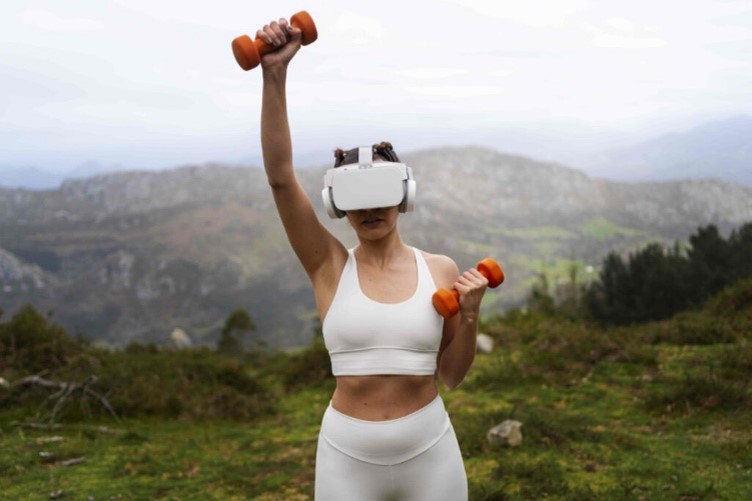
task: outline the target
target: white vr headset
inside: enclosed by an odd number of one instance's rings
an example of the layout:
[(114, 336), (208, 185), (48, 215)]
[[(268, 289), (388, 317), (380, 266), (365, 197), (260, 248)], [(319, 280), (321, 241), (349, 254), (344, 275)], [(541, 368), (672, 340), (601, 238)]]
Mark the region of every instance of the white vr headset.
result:
[(358, 163), (329, 169), (326, 171), (322, 193), (323, 202), (329, 216), (334, 219), (345, 217), (345, 211), (398, 206), (401, 213), (413, 211), (416, 192), (416, 183), (413, 177), (411, 168), (405, 164), (394, 162), (373, 162), (373, 151), (371, 147), (360, 147), (358, 151)]

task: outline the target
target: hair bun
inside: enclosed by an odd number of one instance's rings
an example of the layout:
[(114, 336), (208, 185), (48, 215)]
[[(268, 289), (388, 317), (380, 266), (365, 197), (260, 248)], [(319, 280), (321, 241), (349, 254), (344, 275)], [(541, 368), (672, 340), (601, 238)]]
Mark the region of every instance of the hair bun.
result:
[(375, 153), (382, 157), (384, 160), (394, 162), (399, 162), (398, 156), (394, 151), (391, 143), (387, 141), (383, 141), (373, 145), (373, 149)]
[[(374, 155), (385, 161), (392, 162), (398, 162), (400, 161), (397, 155), (394, 151), (391, 142), (383, 141), (380, 143), (372, 145), (372, 151)], [(359, 148), (355, 148), (345, 151), (340, 148), (336, 148), (334, 151), (335, 162), (334, 167), (356, 163), (358, 162), (358, 158)]]

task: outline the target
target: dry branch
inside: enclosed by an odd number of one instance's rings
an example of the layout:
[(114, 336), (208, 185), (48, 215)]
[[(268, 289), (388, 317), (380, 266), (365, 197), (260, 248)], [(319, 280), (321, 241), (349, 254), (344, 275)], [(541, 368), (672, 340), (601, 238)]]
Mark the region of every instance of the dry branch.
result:
[(56, 390), (46, 398), (42, 404), (42, 408), (51, 405), (52, 407), (48, 414), (48, 421), (51, 423), (55, 421), (69, 399), (75, 394), (79, 394), (81, 398), (81, 405), (83, 406), (84, 400), (88, 397), (96, 399), (119, 423), (120, 419), (110, 404), (106, 397), (95, 391), (91, 387), (97, 380), (96, 376), (92, 375), (80, 382), (75, 382), (55, 381), (44, 378), (40, 375), (28, 376), (16, 381), (11, 385), (12, 387), (33, 386), (40, 387), (51, 390)]

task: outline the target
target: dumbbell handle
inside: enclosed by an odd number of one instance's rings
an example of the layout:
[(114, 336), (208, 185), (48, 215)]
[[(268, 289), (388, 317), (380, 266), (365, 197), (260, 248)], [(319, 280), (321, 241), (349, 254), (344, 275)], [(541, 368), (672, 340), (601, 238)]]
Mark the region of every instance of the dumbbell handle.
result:
[[(456, 314), (459, 310), (459, 292), (455, 289), (450, 290), (443, 288), (435, 292), (432, 298), (433, 305), (439, 314), (445, 318), (450, 318)], [(504, 280), (504, 272), (498, 263), (489, 257), (476, 264), (476, 268), (489, 282), (489, 287), (494, 288), (499, 286)]]
[[(259, 38), (252, 41), (248, 35), (242, 35), (235, 38), (232, 42), (232, 48), (234, 56), (237, 62), (243, 70), (247, 71), (257, 66), (260, 62), (261, 56), (277, 49), (278, 47), (266, 43), (263, 39)], [(313, 42), (317, 39), (317, 29), (310, 15), (305, 11), (301, 11), (290, 17), (290, 24), (294, 27), (302, 31), (302, 45), (307, 45)]]

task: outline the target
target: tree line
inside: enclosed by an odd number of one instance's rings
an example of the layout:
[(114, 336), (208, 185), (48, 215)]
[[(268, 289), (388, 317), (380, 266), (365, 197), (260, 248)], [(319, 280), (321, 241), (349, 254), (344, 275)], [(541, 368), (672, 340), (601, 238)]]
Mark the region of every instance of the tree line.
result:
[[(582, 299), (577, 302), (579, 316), (587, 316), (605, 325), (625, 325), (668, 318), (681, 311), (699, 307), (709, 298), (724, 288), (742, 279), (752, 276), (752, 223), (746, 223), (731, 232), (728, 238), (724, 238), (714, 224), (700, 227), (690, 236), (688, 244), (681, 245), (677, 242), (672, 246), (666, 247), (658, 243), (651, 243), (644, 248), (624, 256), (613, 251), (604, 259), (598, 279), (571, 292), (559, 304), (566, 306), (568, 300), (571, 304), (573, 295)], [(555, 309), (552, 297), (539, 287), (531, 295), (534, 304), (542, 304)]]

